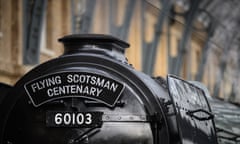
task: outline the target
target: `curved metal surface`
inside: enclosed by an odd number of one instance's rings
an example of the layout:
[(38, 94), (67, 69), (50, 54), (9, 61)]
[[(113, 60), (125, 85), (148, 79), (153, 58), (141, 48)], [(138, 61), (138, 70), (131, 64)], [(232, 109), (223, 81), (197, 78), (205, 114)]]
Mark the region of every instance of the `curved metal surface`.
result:
[(208, 90), (207, 89), (202, 83), (194, 81), (191, 81), (191, 83), (204, 90), (205, 95), (206, 95), (211, 108), (214, 115), (214, 120), (215, 122), (217, 135), (218, 141), (219, 144), (233, 144), (240, 143), (240, 135), (239, 137), (240, 131), (240, 106), (234, 105), (222, 100), (211, 97)]
[[(106, 51), (111, 51), (108, 49), (104, 50), (100, 49), (94, 49), (94, 51), (86, 49), (76, 54), (68, 54), (43, 64), (37, 67), (24, 76), (15, 86), (9, 94), (13, 96), (11, 99), (9, 98), (4, 101), (4, 107), (8, 107), (8, 109), (0, 109), (1, 113), (0, 126), (1, 138), (1, 142), (10, 143), (24, 143), (28, 144), (53, 143), (65, 144), (84, 143), (117, 143), (121, 144), (128, 143), (142, 143), (151, 144), (160, 142), (167, 142), (168, 140), (166, 133), (167, 126), (164, 120), (164, 114), (159, 103), (156, 98), (155, 94), (144, 81), (143, 79), (152, 79), (148, 76), (140, 77), (140, 74), (127, 64), (106, 54)], [(33, 79), (44, 81), (46, 81), (38, 78), (47, 74), (64, 72), (65, 71), (91, 73), (99, 74), (109, 79), (113, 79), (122, 83), (125, 87), (118, 100), (115, 106), (110, 107), (98, 101), (92, 101), (88, 99), (75, 97), (64, 99), (60, 99), (47, 102), (38, 107), (34, 107), (27, 96), (27, 93), (24, 89), (24, 85)], [(45, 117), (47, 111), (66, 111), (83, 113), (84, 112), (94, 112), (96, 111), (103, 112), (102, 126), (99, 128), (62, 127), (58, 128), (52, 127), (46, 127)], [(35, 92), (32, 83), (28, 86)], [(57, 81), (53, 86), (61, 86)], [(36, 89), (43, 90), (40, 87)], [(48, 79), (49, 77), (43, 77)]]
[(178, 130), (180, 138), (181, 143), (184, 144), (196, 144), (194, 143), (203, 144), (210, 143), (212, 144), (217, 143), (216, 135), (215, 130), (213, 119), (210, 108), (203, 91), (197, 87), (177, 77), (172, 75), (168, 75), (167, 79), (168, 81), (169, 93), (173, 101), (174, 105), (174, 107), (177, 119)]

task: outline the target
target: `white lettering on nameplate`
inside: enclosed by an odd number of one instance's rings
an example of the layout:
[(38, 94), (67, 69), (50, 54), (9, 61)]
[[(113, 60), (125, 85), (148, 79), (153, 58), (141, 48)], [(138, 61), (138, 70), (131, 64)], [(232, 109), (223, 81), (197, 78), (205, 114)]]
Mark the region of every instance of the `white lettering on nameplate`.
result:
[(84, 72), (64, 72), (60, 73), (55, 73), (40, 77), (29, 82), (24, 85), (26, 91), (31, 100), (36, 107), (40, 105), (53, 100), (58, 99), (69, 97), (81, 97), (96, 100), (104, 103), (109, 106), (113, 107), (124, 89), (124, 85), (121, 83), (113, 79), (97, 74), (90, 73)]

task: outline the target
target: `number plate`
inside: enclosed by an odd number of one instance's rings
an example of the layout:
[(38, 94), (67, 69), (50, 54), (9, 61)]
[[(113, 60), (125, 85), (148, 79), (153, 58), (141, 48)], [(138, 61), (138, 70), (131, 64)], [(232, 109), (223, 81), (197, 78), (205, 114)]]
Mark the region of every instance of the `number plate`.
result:
[(102, 123), (102, 118), (103, 112), (77, 112), (55, 111), (48, 111), (46, 114), (46, 125), (49, 127), (78, 127), (87, 128), (96, 127), (100, 127)]

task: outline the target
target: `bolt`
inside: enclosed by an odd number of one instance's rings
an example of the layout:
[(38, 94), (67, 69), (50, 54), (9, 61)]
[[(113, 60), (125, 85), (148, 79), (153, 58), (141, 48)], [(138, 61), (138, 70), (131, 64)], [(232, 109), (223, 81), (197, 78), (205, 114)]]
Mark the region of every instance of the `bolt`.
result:
[(118, 120), (121, 120), (121, 116), (120, 117), (119, 115)]

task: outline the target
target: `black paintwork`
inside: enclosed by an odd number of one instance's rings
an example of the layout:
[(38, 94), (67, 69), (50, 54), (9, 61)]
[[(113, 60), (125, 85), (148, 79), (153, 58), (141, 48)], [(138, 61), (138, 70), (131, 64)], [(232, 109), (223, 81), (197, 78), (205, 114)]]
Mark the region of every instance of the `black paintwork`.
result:
[[(7, 95), (3, 101), (0, 110), (0, 143), (27, 144), (75, 144), (79, 143), (118, 144), (140, 143), (149, 144), (186, 144), (184, 143), (194, 144), (217, 143), (216, 138), (214, 124), (210, 118), (206, 121), (198, 120), (199, 113), (198, 109), (204, 109), (205, 114), (210, 114), (211, 112), (205, 96), (199, 98), (200, 105), (187, 105), (190, 107), (182, 107), (189, 113), (182, 113), (178, 105), (184, 105), (186, 101), (194, 101), (192, 96), (183, 94), (189, 91), (197, 95), (203, 91), (186, 82), (181, 80), (182, 85), (174, 85), (178, 90), (174, 96), (170, 89), (173, 85), (160, 77), (153, 78), (143, 73), (136, 71), (127, 61), (124, 55), (124, 50), (130, 45), (125, 42), (110, 36), (89, 34), (91, 35), (72, 35), (63, 37), (59, 41), (63, 42), (65, 46), (65, 51), (64, 55), (40, 65), (32, 70), (20, 79)], [(106, 82), (97, 88), (105, 87), (105, 92), (109, 87), (106, 81), (115, 82), (119, 85), (121, 92), (110, 93), (104, 93), (104, 97), (105, 102), (91, 96), (86, 95), (77, 97), (73, 94), (75, 87), (71, 88), (72, 91), (68, 97), (61, 97), (47, 101), (37, 106), (33, 104), (32, 95), (39, 99), (46, 98), (46, 92), (48, 88), (52, 88), (69, 85), (69, 82), (62, 82), (63, 78), (57, 82), (54, 81), (55, 73), (65, 77), (66, 72), (73, 74), (93, 74), (96, 76), (101, 76)], [(98, 112), (102, 113), (96, 126), (82, 127), (68, 122), (69, 117), (65, 117), (66, 124), (56, 126), (54, 122), (56, 113), (49, 116), (48, 112), (59, 112), (64, 115), (67, 112), (71, 114), (82, 114)], [(48, 83), (41, 87), (39, 85), (44, 83), (46, 78), (49, 78)], [(175, 95), (182, 97), (182, 101), (176, 101)], [(112, 105), (108, 105), (111, 100), (118, 100)], [(84, 86), (94, 87), (94, 79), (92, 83)], [(112, 97), (120, 93), (120, 97)], [(179, 78), (173, 77), (173, 80), (179, 80)], [(37, 93), (37, 89), (44, 93)], [(94, 120), (98, 118), (94, 114)], [(46, 124), (51, 122), (50, 126)], [(65, 93), (63, 89), (60, 90)], [(29, 90), (31, 91), (29, 96)]]

